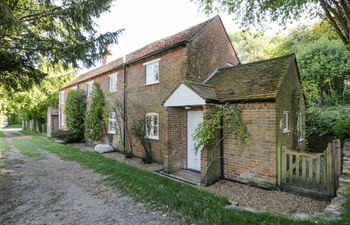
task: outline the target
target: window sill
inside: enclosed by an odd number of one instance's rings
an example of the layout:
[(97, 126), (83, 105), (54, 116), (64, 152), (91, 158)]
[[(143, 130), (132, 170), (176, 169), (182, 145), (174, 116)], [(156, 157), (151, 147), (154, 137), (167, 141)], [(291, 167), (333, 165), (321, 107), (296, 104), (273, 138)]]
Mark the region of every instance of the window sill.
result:
[(143, 85), (145, 86), (149, 86), (159, 84), (159, 80), (158, 82), (151, 83), (147, 83)]
[(283, 132), (283, 134), (286, 134), (290, 132), (290, 130), (284, 129)]
[(116, 134), (116, 132), (109, 132), (111, 131), (107, 132), (107, 134)]
[(117, 92), (117, 90), (109, 90), (110, 94), (111, 93)]
[(157, 137), (153, 136), (155, 137), (151, 136), (146, 137), (151, 140), (159, 140), (159, 137)]

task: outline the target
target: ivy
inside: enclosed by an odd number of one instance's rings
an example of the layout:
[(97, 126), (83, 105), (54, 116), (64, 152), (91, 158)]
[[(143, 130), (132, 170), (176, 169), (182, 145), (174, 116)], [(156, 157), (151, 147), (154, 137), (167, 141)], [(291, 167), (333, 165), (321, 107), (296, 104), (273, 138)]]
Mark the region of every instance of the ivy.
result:
[(243, 123), (241, 117), (241, 110), (238, 106), (230, 104), (224, 104), (226, 105), (221, 105), (217, 107), (216, 113), (211, 115), (202, 122), (196, 130), (194, 137), (196, 142), (195, 149), (196, 151), (200, 150), (202, 146), (209, 144), (211, 141), (215, 139), (216, 134), (218, 130), (222, 129), (230, 131), (231, 130), (235, 136), (245, 144), (248, 144), (249, 140), (247, 129)]
[(90, 106), (90, 108), (86, 115), (85, 124), (85, 136), (88, 140), (93, 141), (98, 141), (102, 136), (102, 130), (104, 123), (103, 116), (104, 118), (105, 98), (104, 94), (102, 91), (98, 83), (94, 81), (93, 85), (92, 102)]
[(84, 91), (78, 90), (70, 90), (68, 94), (67, 100), (65, 108), (66, 119), (67, 127), (69, 133), (70, 139), (70, 141), (74, 142), (75, 141), (82, 141), (84, 138), (84, 121), (86, 110), (86, 100), (85, 102), (86, 97)]

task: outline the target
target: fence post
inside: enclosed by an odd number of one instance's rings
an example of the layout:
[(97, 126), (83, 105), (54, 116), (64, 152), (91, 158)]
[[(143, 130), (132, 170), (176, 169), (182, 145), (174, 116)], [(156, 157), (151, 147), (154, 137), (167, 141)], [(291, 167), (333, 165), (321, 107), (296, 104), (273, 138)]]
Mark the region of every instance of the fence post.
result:
[(331, 197), (335, 196), (334, 195), (334, 170), (333, 166), (332, 149), (332, 145), (333, 144), (329, 143), (327, 148), (326, 151), (326, 164), (327, 170), (326, 168), (327, 180), (327, 190)]
[(279, 141), (278, 139), (277, 146), (277, 183), (279, 187), (281, 185), (282, 167), (281, 162), (282, 164), (281, 160), (282, 158), (282, 154), (281, 150), (282, 152), (281, 146)]
[(336, 139), (332, 141), (332, 146), (334, 169), (334, 183), (335, 193), (339, 187), (339, 176), (340, 178), (342, 168), (340, 167), (342, 166), (341, 159), (341, 147), (340, 140), (338, 139)]
[(282, 164), (281, 162), (282, 166), (282, 181), (285, 182), (286, 182), (286, 178), (287, 164), (286, 150), (286, 146), (282, 146)]

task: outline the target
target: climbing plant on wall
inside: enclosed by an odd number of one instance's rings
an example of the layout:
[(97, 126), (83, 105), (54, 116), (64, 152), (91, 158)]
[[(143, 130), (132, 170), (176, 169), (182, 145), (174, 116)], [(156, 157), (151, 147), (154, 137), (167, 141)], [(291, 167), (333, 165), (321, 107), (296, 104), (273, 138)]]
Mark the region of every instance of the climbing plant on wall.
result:
[(67, 127), (69, 134), (69, 141), (80, 141), (84, 139), (84, 121), (86, 110), (86, 100), (85, 102), (86, 97), (84, 92), (80, 90), (70, 90), (67, 97), (67, 103), (66, 101), (65, 111)]
[[(210, 145), (209, 149), (207, 149), (209, 153), (208, 163), (202, 171), (203, 177), (202, 183), (207, 179), (207, 173), (213, 164), (219, 160), (220, 160), (220, 157), (216, 157), (217, 154), (215, 154), (217, 148), (220, 142), (224, 140), (225, 136), (226, 136), (232, 132), (238, 140), (244, 144), (248, 144), (249, 140), (248, 133), (247, 129), (242, 120), (241, 115), (241, 110), (239, 106), (230, 104), (223, 105), (217, 106), (217, 109), (215, 113), (209, 115), (199, 126), (196, 130), (193, 138), (196, 141), (195, 146), (195, 151), (200, 151), (203, 146)], [(218, 139), (217, 137), (217, 132), (221, 129), (225, 131)]]
[(87, 110), (85, 121), (85, 137), (90, 141), (97, 141), (102, 137), (102, 133), (104, 126), (104, 118), (105, 98), (104, 94), (102, 91), (98, 83), (94, 81), (93, 86), (92, 101), (88, 111)]

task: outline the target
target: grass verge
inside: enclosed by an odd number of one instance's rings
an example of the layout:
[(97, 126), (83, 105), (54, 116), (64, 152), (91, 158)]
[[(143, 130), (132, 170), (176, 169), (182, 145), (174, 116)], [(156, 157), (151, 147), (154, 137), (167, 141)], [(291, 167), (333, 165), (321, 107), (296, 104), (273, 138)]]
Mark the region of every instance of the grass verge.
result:
[(347, 224), (348, 218), (344, 217), (339, 221), (331, 223), (327, 223), (324, 221), (303, 221), (290, 219), (282, 216), (265, 213), (257, 214), (244, 211), (224, 208), (228, 201), (211, 193), (186, 184), (180, 183), (158, 175), (114, 160), (93, 152), (83, 152), (76, 148), (55, 143), (48, 139), (38, 136), (34, 136), (30, 138), (17, 139), (25, 144), (17, 144), (19, 148), (27, 148), (31, 144), (31, 149), (36, 148), (45, 149), (57, 155), (63, 160), (75, 161), (104, 175), (108, 175), (107, 180), (117, 187), (121, 191), (139, 201), (148, 203), (157, 208), (179, 214), (184, 221), (199, 224), (240, 224), (244, 225), (263, 224), (267, 225), (282, 224), (294, 225), (299, 224), (307, 225), (310, 224)]
[(22, 137), (24, 138), (14, 138), (12, 141), (12, 142), (15, 146), (22, 154), (35, 161), (43, 159), (43, 154), (38, 145), (33, 145), (30, 138), (26, 138)]
[[(0, 153), (7, 151), (10, 149), (10, 145), (9, 144), (4, 137), (4, 136), (0, 136)], [(1, 132), (0, 134), (1, 135)]]
[(9, 124), (11, 125), (7, 125), (6, 128), (22, 128), (22, 124)]

